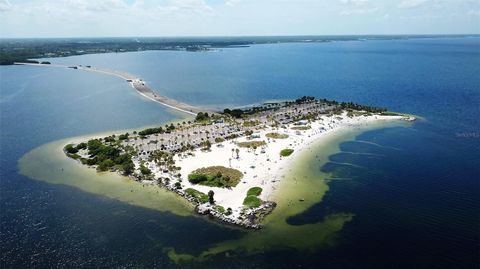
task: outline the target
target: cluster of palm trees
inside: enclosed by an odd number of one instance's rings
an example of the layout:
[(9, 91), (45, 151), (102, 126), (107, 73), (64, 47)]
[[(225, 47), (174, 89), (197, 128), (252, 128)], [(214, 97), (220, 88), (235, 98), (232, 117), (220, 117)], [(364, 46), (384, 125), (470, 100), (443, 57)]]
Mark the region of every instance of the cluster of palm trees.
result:
[(180, 170), (180, 167), (175, 166), (175, 164), (174, 155), (168, 152), (159, 150), (154, 150), (156, 151), (151, 152), (149, 157), (149, 161), (153, 161), (163, 172), (174, 172)]
[(232, 159), (234, 157), (234, 153), (236, 153), (236, 159), (239, 159), (239, 149), (237, 148), (234, 149), (234, 148), (231, 149), (232, 155)]

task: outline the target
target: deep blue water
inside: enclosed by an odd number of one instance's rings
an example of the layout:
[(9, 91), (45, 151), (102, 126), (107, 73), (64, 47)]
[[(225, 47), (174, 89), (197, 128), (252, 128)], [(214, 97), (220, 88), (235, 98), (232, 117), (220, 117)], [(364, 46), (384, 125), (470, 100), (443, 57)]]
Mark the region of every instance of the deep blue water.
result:
[[(210, 268), (233, 264), (240, 268), (284, 267), (325, 268), (478, 268), (480, 247), (480, 38), (456, 38), (371, 41), (363, 42), (352, 41), (315, 44), (289, 44), (259, 45), (248, 48), (228, 49), (210, 53), (171, 52), (165, 51), (90, 55), (53, 59), (55, 63), (84, 64), (122, 70), (139, 75), (163, 94), (189, 103), (216, 107), (245, 105), (267, 100), (291, 98), (307, 95), (387, 107), (391, 110), (414, 114), (425, 117), (410, 128), (393, 128), (371, 131), (341, 145), (341, 152), (330, 157), (331, 162), (317, 169), (331, 172), (335, 179), (330, 182), (330, 189), (323, 201), (302, 214), (287, 220), (293, 224), (315, 223), (331, 212), (350, 212), (356, 216), (338, 235), (339, 246), (307, 253), (275, 251), (253, 256), (217, 257), (203, 265)], [(71, 70), (45, 69), (29, 67), (0, 67), (1, 82), (0, 109), (1, 138), (0, 227), (2, 263), (7, 267), (33, 264), (50, 266), (99, 265), (114, 265), (165, 266), (169, 261), (161, 252), (162, 246), (173, 246), (180, 251), (194, 252), (211, 243), (240, 236), (240, 232), (222, 228), (197, 218), (185, 218), (138, 208), (62, 186), (54, 186), (30, 180), (16, 173), (16, 161), (32, 148), (56, 139), (94, 132), (142, 126), (166, 121), (175, 117), (160, 106), (142, 99), (123, 82), (113, 78)]]

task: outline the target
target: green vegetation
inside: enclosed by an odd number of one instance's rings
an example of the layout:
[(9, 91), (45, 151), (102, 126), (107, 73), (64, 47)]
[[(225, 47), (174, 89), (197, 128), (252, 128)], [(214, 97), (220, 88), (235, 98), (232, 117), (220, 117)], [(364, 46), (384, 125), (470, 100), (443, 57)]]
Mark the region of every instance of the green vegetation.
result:
[(161, 169), (165, 171), (166, 170), (172, 172), (178, 171), (182, 168), (175, 166), (175, 162), (172, 154), (168, 152), (159, 150), (154, 150), (150, 155), (149, 161), (154, 161)]
[(247, 191), (247, 195), (243, 202), (243, 205), (249, 208), (254, 208), (258, 207), (262, 204), (262, 200), (257, 197), (262, 193), (262, 188), (258, 187), (252, 187)]
[(64, 149), (67, 153), (72, 154), (76, 154), (79, 150), (71, 144), (69, 144), (65, 146)]
[(216, 137), (215, 139), (215, 143), (221, 143), (225, 141), (226, 140), (221, 137)]
[(75, 147), (79, 150), (87, 149), (87, 144), (84, 142), (80, 143)]
[(388, 110), (386, 108), (374, 107), (362, 105), (351, 102), (341, 102), (340, 105), (341, 109), (350, 109), (358, 111), (364, 111), (372, 113), (380, 113), (385, 112)]
[(298, 130), (303, 131), (311, 129), (311, 127), (309, 126), (295, 126), (290, 128), (293, 130)]
[(243, 202), (243, 205), (249, 208), (254, 208), (258, 207), (262, 204), (262, 200), (258, 198), (259, 197), (252, 195), (250, 195), (246, 197)]
[(210, 117), (208, 113), (199, 112), (196, 117), (195, 120), (197, 122), (202, 122), (206, 121), (210, 119)]
[(249, 189), (247, 193), (247, 196), (251, 196), (251, 195), (255, 196), (259, 196), (261, 193), (262, 192), (262, 188), (260, 187), (253, 187)]
[(266, 145), (266, 142), (264, 141), (249, 141), (245, 142), (241, 142), (237, 143), (238, 148), (239, 147), (248, 148), (258, 147)]
[(141, 174), (147, 176), (152, 174), (152, 172), (149, 168), (144, 165), (144, 162), (141, 162), (140, 166), (140, 170)]
[(219, 205), (217, 205), (215, 206), (215, 210), (216, 210), (221, 213), (224, 214), (226, 211), (224, 207)]
[(201, 168), (194, 171), (188, 176), (188, 180), (193, 184), (197, 184), (214, 187), (235, 187), (240, 181), (243, 176), (243, 173), (235, 169), (225, 167), (221, 166), (213, 166), (211, 167)]
[(214, 204), (215, 203), (214, 196), (214, 192), (211, 190), (209, 190), (208, 195), (209, 202), (210, 204)]
[(152, 134), (156, 134), (161, 133), (159, 134), (165, 133), (165, 130), (161, 127), (157, 127), (159, 128), (150, 128), (143, 130), (137, 133), (141, 136), (151, 135)]
[(205, 203), (209, 202), (209, 198), (207, 194), (204, 193), (192, 188), (189, 188), (185, 190), (185, 194), (186, 193), (194, 198), (195, 198), (201, 203)]
[(127, 140), (129, 137), (129, 133), (127, 133), (119, 135), (119, 140)]
[(303, 97), (296, 99), (295, 102), (296, 104), (300, 104), (309, 103), (315, 101), (315, 97), (309, 96), (303, 96)]
[(280, 151), (280, 156), (285, 157), (289, 156), (295, 151), (292, 149), (284, 149)]
[(112, 143), (116, 141), (115, 135), (110, 135), (112, 136), (108, 136), (103, 139), (105, 142)]
[(231, 134), (227, 136), (224, 138), (228, 140), (234, 139), (239, 137), (239, 135), (237, 134)]
[(285, 139), (289, 137), (290, 136), (286, 134), (274, 133), (268, 133), (267, 132), (266, 137), (274, 139)]
[(205, 140), (207, 141), (204, 141), (200, 143), (202, 147), (202, 151), (203, 150), (209, 151), (211, 149), (211, 145), (212, 146), (210, 141), (209, 140)]
[[(114, 170), (118, 170), (122, 171), (126, 175), (130, 175), (134, 169), (134, 165), (131, 159), (131, 154), (126, 152), (122, 153), (122, 149), (117, 146), (107, 145), (103, 143), (98, 139), (93, 139), (85, 143), (81, 143), (74, 147), (71, 143), (64, 148), (68, 156), (74, 159), (80, 159), (83, 164), (92, 165), (97, 165), (97, 170), (100, 171)], [(80, 158), (80, 156), (76, 154), (78, 151), (84, 149), (88, 149), (89, 158)]]
[(253, 127), (258, 125), (261, 123), (257, 120), (254, 120), (250, 121), (244, 121), (243, 124), (244, 127)]
[(240, 109), (235, 109), (231, 110), (227, 108), (226, 110), (225, 108), (223, 113), (231, 116), (235, 118), (241, 118), (244, 113), (244, 111)]
[(388, 116), (400, 116), (401, 114), (393, 112), (389, 112), (385, 111), (386, 112), (382, 112), (381, 115)]

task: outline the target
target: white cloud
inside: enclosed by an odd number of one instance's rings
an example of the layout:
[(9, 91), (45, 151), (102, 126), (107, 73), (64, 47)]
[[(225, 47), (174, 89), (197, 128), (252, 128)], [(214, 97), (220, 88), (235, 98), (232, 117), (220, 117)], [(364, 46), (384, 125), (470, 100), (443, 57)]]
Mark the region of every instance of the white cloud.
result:
[(12, 7), (11, 3), (7, 0), (0, 0), (0, 12), (4, 12), (12, 10), (13, 7)]
[(345, 5), (362, 6), (366, 5), (369, 1), (370, 0), (340, 0), (342, 4), (343, 3)]
[(340, 1), (345, 7), (346, 8), (340, 11), (340, 15), (349, 15), (368, 14), (373, 13), (378, 11), (380, 9), (379, 8), (372, 5), (369, 1), (370, 0), (340, 0)]
[(128, 5), (123, 1), (121, 0), (98, 0), (94, 1), (82, 0), (67, 0), (67, 6), (68, 6), (73, 9), (78, 9), (92, 11), (110, 11), (120, 9), (127, 8)]
[(170, 4), (166, 7), (169, 9), (180, 11), (195, 12), (193, 13), (202, 12), (208, 12), (212, 11), (212, 9), (209, 5), (208, 6), (204, 0), (172, 0)]
[(350, 9), (344, 10), (339, 13), (342, 15), (352, 15), (365, 14), (369, 14), (377, 12), (380, 9), (376, 7), (371, 7), (373, 8), (354, 9)]
[(237, 4), (241, 2), (241, 0), (226, 0), (225, 5), (230, 6), (228, 7), (233, 7), (237, 5)]
[(430, 0), (402, 0), (404, 1), (400, 2), (398, 6), (401, 8), (409, 9), (410, 8), (415, 8), (423, 6), (431, 2)]
[[(0, 28), (2, 36), (8, 37), (29, 36), (114, 36), (149, 35), (154, 36), (171, 35), (262, 35), (335, 34), (389, 33), (479, 33), (478, 23), (480, 6), (480, 0), (295, 0), (130, 0), (0, 0)], [(350, 15), (355, 18), (345, 18)]]

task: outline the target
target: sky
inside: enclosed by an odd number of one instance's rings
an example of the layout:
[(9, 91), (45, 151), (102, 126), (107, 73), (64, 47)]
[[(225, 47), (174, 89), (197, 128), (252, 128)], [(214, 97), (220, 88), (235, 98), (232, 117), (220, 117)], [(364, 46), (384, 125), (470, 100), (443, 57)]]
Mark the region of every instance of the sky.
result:
[(480, 0), (252, 0), (0, 0), (0, 38), (23, 37), (112, 37), (135, 36), (248, 36), (301, 35), (351, 35), (374, 34), (480, 34)]

